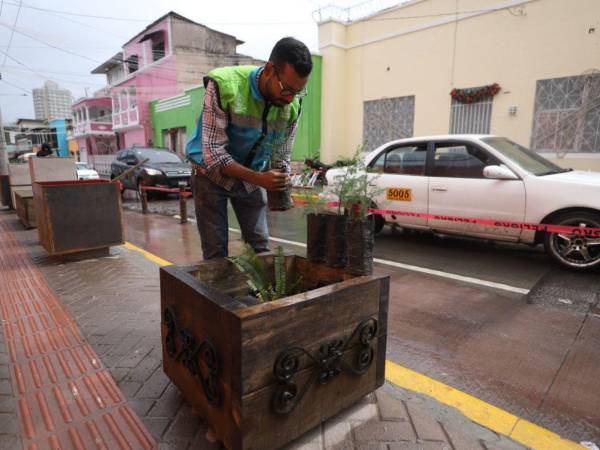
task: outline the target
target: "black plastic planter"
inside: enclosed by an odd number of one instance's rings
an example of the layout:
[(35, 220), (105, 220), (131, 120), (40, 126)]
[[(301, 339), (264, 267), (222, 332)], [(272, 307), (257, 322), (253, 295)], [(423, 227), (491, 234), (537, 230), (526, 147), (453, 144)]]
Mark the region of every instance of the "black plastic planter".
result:
[(291, 195), (291, 188), (287, 188), (286, 190), (282, 191), (267, 191), (267, 198), (269, 210), (274, 211), (284, 211), (293, 208), (293, 201)]
[(312, 262), (324, 262), (325, 260), (326, 224), (326, 215), (322, 214), (311, 213), (307, 215), (307, 259)]
[(361, 220), (349, 220), (347, 224), (347, 242), (348, 262), (346, 270), (353, 275), (369, 275), (373, 273), (373, 259), (374, 237), (374, 216), (371, 215)]
[(347, 262), (346, 228), (348, 218), (344, 215), (325, 214), (326, 225), (325, 250), (325, 257), (326, 265), (330, 267), (345, 267)]

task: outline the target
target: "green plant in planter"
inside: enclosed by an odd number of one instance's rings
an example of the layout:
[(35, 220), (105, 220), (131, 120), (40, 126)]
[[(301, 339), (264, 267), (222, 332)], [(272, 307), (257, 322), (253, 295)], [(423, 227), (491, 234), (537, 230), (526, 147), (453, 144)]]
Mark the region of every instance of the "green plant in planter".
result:
[(263, 259), (258, 256), (250, 245), (246, 244), (242, 253), (238, 256), (228, 258), (247, 278), (247, 283), (255, 296), (263, 302), (275, 300), (296, 293), (301, 279), (299, 279), (292, 283), (289, 282), (285, 265), (285, 258), (281, 245), (275, 249), (273, 269), (274, 271), (274, 284), (269, 276), (267, 267)]
[(350, 220), (363, 220), (369, 215), (368, 211), (375, 203), (375, 198), (383, 192), (383, 189), (377, 187), (373, 182), (378, 176), (370, 177), (363, 159), (359, 159), (353, 165), (348, 167), (346, 171), (345, 185), (342, 190), (342, 196), (340, 199), (340, 205), (342, 205), (349, 216)]
[(348, 218), (346, 204), (345, 200), (351, 187), (354, 183), (353, 178), (356, 174), (354, 167), (360, 159), (360, 152), (361, 148), (359, 147), (353, 157), (345, 160), (352, 163), (340, 174), (334, 177), (333, 181), (328, 187), (327, 194), (337, 201), (338, 205), (334, 213), (327, 214), (324, 219), (325, 223), (325, 254), (324, 259), (327, 265), (331, 267), (345, 267), (347, 262), (347, 253), (346, 230)]
[(336, 188), (339, 204), (338, 213), (343, 210), (347, 217), (344, 238), (346, 243), (347, 261), (347, 269), (351, 274), (362, 275), (372, 273), (372, 267), (374, 240), (374, 217), (367, 211), (374, 203), (375, 199), (383, 190), (375, 186), (373, 182), (374, 178), (369, 176), (363, 157), (359, 157), (360, 147), (354, 158), (354, 163), (346, 168), (345, 172), (336, 178), (337, 183)]

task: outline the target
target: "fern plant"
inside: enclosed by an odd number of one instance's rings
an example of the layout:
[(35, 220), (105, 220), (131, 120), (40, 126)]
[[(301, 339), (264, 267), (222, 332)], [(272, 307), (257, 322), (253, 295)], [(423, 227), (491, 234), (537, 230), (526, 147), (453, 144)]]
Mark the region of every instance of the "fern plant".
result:
[(275, 249), (273, 269), (274, 271), (274, 285), (269, 277), (267, 267), (263, 259), (258, 256), (250, 245), (246, 244), (242, 253), (238, 256), (228, 258), (236, 267), (239, 271), (246, 275), (247, 279), (247, 283), (255, 296), (263, 302), (275, 300), (293, 294), (296, 290), (301, 280), (299, 279), (294, 283), (288, 282), (285, 264), (285, 257), (283, 253), (283, 249), (280, 245)]
[(368, 211), (375, 199), (383, 190), (376, 187), (373, 182), (375, 178), (370, 178), (362, 154), (362, 146), (359, 146), (352, 158), (347, 160), (349, 163), (343, 173), (335, 177), (331, 192), (338, 198), (338, 214), (349, 214), (351, 219), (356, 220), (362, 220), (368, 215)]

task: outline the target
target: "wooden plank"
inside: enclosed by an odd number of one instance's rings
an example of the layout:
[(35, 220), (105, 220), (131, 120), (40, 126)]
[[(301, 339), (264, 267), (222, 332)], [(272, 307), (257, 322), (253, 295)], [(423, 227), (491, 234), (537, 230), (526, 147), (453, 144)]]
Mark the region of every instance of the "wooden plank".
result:
[(50, 255), (71, 253), (103, 248), (123, 244), (123, 231), (118, 187), (113, 183), (102, 181), (83, 181), (34, 182), (34, 199), (37, 217), (40, 240)]
[(278, 300), (243, 310), (242, 313), (254, 310), (259, 312), (252, 316), (244, 317), (242, 323), (242, 389), (244, 394), (257, 390), (272, 382), (272, 374), (274, 359), (280, 351), (287, 347), (301, 347), (312, 353), (317, 352), (320, 346), (328, 341), (350, 335), (364, 319), (379, 317), (380, 290), (382, 281), (375, 277), (359, 277), (302, 294)]
[[(344, 370), (337, 377), (322, 385), (318, 383), (310, 384), (303, 398), (291, 413), (284, 415), (274, 414), (270, 408), (273, 395), (277, 389), (277, 384), (271, 384), (257, 391), (251, 393), (243, 397), (242, 419), (243, 423), (243, 450), (264, 450), (277, 449), (328, 419), (334, 416), (380, 386), (376, 374), (377, 370), (375, 360), (363, 375), (356, 375)], [(312, 369), (307, 369), (296, 374), (292, 379), (299, 390), (314, 376)], [(386, 335), (371, 342), (376, 355), (379, 352), (378, 342), (385, 341)], [(352, 354), (345, 354), (343, 361), (347, 364), (351, 364)]]
[(35, 157), (31, 157), (29, 160), (29, 166), (31, 177), (31, 184), (38, 182), (67, 181), (73, 181), (78, 179), (75, 164), (75, 159), (72, 157), (65, 158), (61, 157), (45, 157), (41, 158)]
[(18, 186), (31, 185), (32, 183), (30, 173), (29, 164), (9, 164), (9, 177), (11, 186)]
[[(188, 402), (210, 420), (211, 425), (229, 448), (239, 448), (241, 407), (240, 402), (240, 323), (237, 317), (221, 305), (219, 301), (228, 302), (228, 298), (217, 295), (213, 298), (208, 298), (213, 293), (206, 291), (203, 285), (185, 270), (170, 266), (160, 268), (161, 290), (161, 329), (163, 345), (163, 367), (165, 372), (180, 390)], [(175, 361), (166, 352), (165, 340), (166, 336), (165, 311), (167, 307), (172, 307), (176, 312), (181, 327), (189, 331), (200, 341), (210, 337), (219, 354), (222, 365), (218, 383), (223, 391), (223, 403), (219, 408), (209, 403), (205, 395), (200, 381), (185, 368), (181, 362)]]
[(39, 239), (40, 243), (49, 254), (53, 254), (54, 253), (50, 222), (47, 206), (44, 197), (44, 191), (40, 184), (38, 183), (33, 185), (34, 201), (34, 207), (36, 218)]
[(33, 192), (31, 187), (23, 187), (19, 188), (13, 188), (13, 192), (15, 196), (15, 207), (18, 216), (22, 224), (27, 228), (34, 228), (36, 225), (36, 220), (33, 202)]

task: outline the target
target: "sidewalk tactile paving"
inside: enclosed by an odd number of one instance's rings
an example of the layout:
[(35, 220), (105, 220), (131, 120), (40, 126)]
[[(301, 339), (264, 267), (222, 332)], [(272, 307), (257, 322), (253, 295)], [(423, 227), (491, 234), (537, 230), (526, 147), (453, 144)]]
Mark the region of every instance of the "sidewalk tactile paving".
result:
[(157, 448), (154, 439), (128, 404), (124, 396), (94, 351), (85, 340), (76, 322), (64, 308), (24, 248), (4, 221), (0, 217), (0, 287), (0, 316), (8, 358), (8, 364), (21, 427), (23, 449), (89, 449), (96, 448), (129, 450)]

